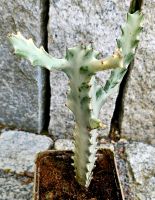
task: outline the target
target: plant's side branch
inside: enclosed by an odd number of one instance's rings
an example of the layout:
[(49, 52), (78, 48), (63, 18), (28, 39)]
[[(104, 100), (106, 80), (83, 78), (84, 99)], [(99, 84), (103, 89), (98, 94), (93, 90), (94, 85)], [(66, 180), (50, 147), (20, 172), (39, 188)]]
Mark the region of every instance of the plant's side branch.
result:
[(106, 70), (108, 69), (123, 68), (123, 57), (121, 53), (120, 49), (117, 49), (113, 55), (107, 58), (101, 60), (97, 60), (97, 59), (91, 62), (88, 68), (89, 72), (95, 73), (96, 72)]
[(29, 60), (33, 66), (41, 66), (46, 68), (49, 70), (55, 69), (58, 70), (63, 70), (68, 67), (67, 66), (68, 62), (64, 59), (58, 59), (51, 56), (45, 51), (43, 47), (37, 48), (34, 44), (32, 40), (33, 39), (25, 39), (18, 31), (17, 35), (13, 34), (9, 35), (9, 39), (13, 46), (15, 50), (15, 54), (19, 55)]
[(96, 92), (96, 95), (98, 99), (98, 103), (99, 109), (100, 109), (106, 100), (109, 95), (115, 90), (118, 89), (121, 82), (126, 72), (129, 65), (133, 59), (134, 57), (135, 52), (139, 42), (139, 37), (141, 30), (142, 32), (141, 24), (143, 17), (143, 15), (138, 11), (137, 11), (133, 14), (128, 13), (127, 17), (127, 21), (125, 25), (121, 28), (122, 32), (122, 34), (119, 40), (117, 40), (117, 45), (119, 49), (121, 49), (123, 57), (123, 68), (119, 68), (112, 70), (110, 77), (107, 81), (104, 87), (100, 87)]

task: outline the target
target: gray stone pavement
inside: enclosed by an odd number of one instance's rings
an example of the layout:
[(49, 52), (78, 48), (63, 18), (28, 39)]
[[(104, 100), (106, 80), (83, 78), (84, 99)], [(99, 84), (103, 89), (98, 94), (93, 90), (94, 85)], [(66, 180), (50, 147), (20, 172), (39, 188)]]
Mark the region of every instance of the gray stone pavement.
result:
[(53, 141), (49, 137), (43, 136), (21, 131), (5, 131), (0, 136), (0, 200), (28, 200), (32, 199), (33, 184), (34, 166), (35, 157), (38, 152), (47, 150), (53, 146)]

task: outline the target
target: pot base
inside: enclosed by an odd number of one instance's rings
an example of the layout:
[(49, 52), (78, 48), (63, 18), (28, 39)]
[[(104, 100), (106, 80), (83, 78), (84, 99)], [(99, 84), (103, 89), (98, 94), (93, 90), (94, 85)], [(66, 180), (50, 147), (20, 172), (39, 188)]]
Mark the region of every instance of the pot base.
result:
[(93, 171), (93, 178), (90, 185), (88, 189), (84, 188), (77, 183), (74, 177), (74, 169), (72, 165), (71, 166), (72, 161), (71, 157), (73, 153), (69, 151), (50, 151), (44, 152), (39, 154), (36, 160), (35, 189), (34, 196), (34, 200), (123, 200), (123, 198), (120, 184), (118, 179), (117, 172), (114, 159), (114, 155), (112, 151), (108, 149), (103, 150), (98, 150), (97, 157), (96, 166)]

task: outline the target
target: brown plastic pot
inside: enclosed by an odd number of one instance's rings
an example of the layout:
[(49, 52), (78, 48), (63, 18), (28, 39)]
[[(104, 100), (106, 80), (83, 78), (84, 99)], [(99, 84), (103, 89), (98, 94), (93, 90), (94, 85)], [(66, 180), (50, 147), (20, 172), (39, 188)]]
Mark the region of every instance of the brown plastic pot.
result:
[(34, 200), (124, 200), (123, 194), (118, 175), (117, 168), (114, 155), (114, 152), (109, 149), (102, 149), (98, 151), (97, 156), (96, 166), (93, 171), (93, 178), (90, 185), (88, 189), (83, 187), (78, 184), (74, 177), (74, 169), (72, 165), (71, 166), (72, 161), (71, 156), (74, 154), (70, 151), (59, 151), (51, 150), (39, 153), (37, 156), (35, 164), (36, 164), (35, 178), (34, 191)]

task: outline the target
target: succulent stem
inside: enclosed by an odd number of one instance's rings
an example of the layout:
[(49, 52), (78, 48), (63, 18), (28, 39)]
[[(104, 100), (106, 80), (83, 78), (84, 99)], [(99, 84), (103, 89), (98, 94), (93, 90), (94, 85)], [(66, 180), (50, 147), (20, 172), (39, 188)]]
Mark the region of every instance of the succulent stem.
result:
[(15, 54), (16, 54), (25, 58), (29, 60), (33, 66), (38, 66), (38, 65), (46, 68), (49, 70), (55, 69), (59, 70), (63, 70), (67, 65), (67, 61), (64, 59), (58, 59), (51, 56), (45, 51), (43, 47), (37, 48), (34, 44), (32, 39), (28, 39), (28, 40), (23, 37), (19, 31), (17, 34), (18, 35), (13, 34), (9, 35), (10, 42), (11, 42), (15, 50)]

